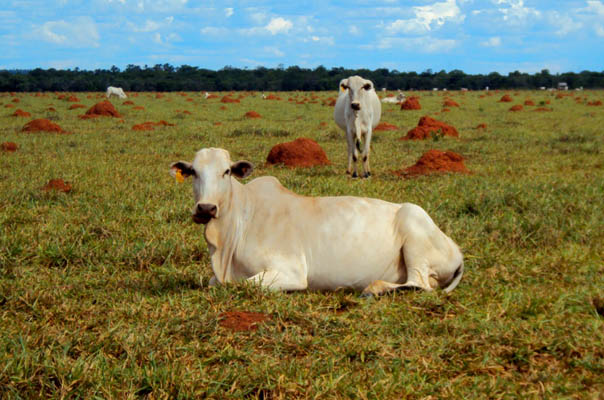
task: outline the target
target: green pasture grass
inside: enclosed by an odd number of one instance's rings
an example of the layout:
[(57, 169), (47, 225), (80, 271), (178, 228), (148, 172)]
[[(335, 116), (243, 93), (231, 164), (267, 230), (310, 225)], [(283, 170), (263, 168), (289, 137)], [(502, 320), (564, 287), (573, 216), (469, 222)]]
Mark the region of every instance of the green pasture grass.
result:
[[(316, 93), (318, 103), (294, 104), (288, 97), (311, 100), (311, 93), (279, 93), (282, 101), (262, 100), (258, 93), (232, 105), (204, 99), (202, 93), (167, 93), (160, 100), (150, 93), (130, 94), (129, 100), (146, 109), (136, 110), (117, 99), (111, 100), (124, 118), (78, 119), (87, 109), (67, 110), (70, 104), (53, 93), (35, 96), (0, 94), (0, 142), (17, 142), (19, 151), (0, 155), (0, 398), (255, 398), (259, 399), (336, 398), (399, 399), (410, 398), (601, 398), (604, 388), (604, 107), (586, 106), (587, 101), (604, 99), (602, 91), (585, 91), (560, 99), (550, 92), (481, 92), (418, 92), (423, 110), (402, 112), (396, 105), (384, 104), (382, 120), (400, 127), (397, 131), (375, 132), (371, 152), (372, 179), (350, 179), (346, 174), (346, 147), (344, 135), (333, 123), (333, 108), (321, 104), (337, 92)], [(357, 195), (419, 204), (464, 251), (466, 272), (459, 286), (451, 293), (398, 292), (375, 299), (362, 299), (353, 291), (274, 293), (244, 284), (207, 288), (211, 269), (201, 227), (191, 222), (192, 193), (189, 183), (178, 184), (167, 174), (171, 161), (191, 160), (198, 149), (211, 146), (229, 149), (233, 160), (246, 159), (257, 165), (253, 176), (274, 175), (288, 188), (303, 195)], [(302, 170), (264, 164), (272, 145), (300, 137), (313, 138), (325, 149), (332, 165)], [(433, 148), (461, 153), (471, 173), (402, 179), (391, 172), (413, 165), (424, 152)], [(426, 114), (457, 127), (460, 139), (436, 137), (425, 141), (399, 141)], [(270, 317), (254, 331), (234, 332), (219, 325), (221, 314), (230, 311), (260, 311)], [(33, 118), (49, 118), (71, 134), (23, 133), (21, 127)], [(43, 192), (40, 188), (55, 177), (72, 183), (71, 193)], [(163, 120), (176, 125), (143, 132), (131, 130), (134, 124)], [(100, 93), (76, 94), (87, 107), (103, 99)], [(537, 105), (516, 113), (507, 110), (529, 98)], [(444, 97), (453, 98), (461, 106), (442, 113)], [(32, 118), (11, 117), (16, 107), (32, 113)], [(245, 119), (244, 113), (254, 109), (263, 119)], [(504, 93), (512, 95), (513, 103), (497, 102)], [(542, 103), (553, 112), (533, 112)], [(487, 130), (474, 129), (483, 122)]]

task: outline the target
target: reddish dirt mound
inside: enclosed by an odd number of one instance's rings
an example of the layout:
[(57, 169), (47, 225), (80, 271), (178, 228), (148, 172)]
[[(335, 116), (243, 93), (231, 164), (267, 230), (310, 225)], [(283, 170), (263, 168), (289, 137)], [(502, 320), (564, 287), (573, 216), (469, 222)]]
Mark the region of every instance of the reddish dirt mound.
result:
[(269, 319), (268, 315), (262, 313), (250, 312), (233, 311), (231, 312), (225, 312), (220, 315), (219, 326), (236, 331), (248, 331), (257, 329), (259, 324)]
[(444, 108), (443, 107), (442, 112), (450, 112), (450, 109), (448, 108)]
[(414, 96), (412, 96), (408, 98), (401, 104), (401, 110), (417, 110), (421, 109), (421, 106), (419, 102), (419, 98)]
[(602, 101), (598, 100), (596, 101), (588, 102), (587, 105), (590, 106), (601, 106), (603, 105)]
[(475, 129), (479, 129), (486, 130), (487, 129), (487, 125), (485, 123), (482, 123), (478, 124), (475, 128)]
[(448, 99), (446, 99), (443, 104), (446, 107), (459, 107), (459, 104), (456, 102), (452, 100)]
[(66, 133), (59, 125), (52, 122), (46, 119), (35, 119), (26, 124), (22, 129), (23, 132), (38, 132), (40, 131), (49, 132)]
[(115, 108), (112, 103), (107, 100), (96, 104), (89, 108), (84, 115), (78, 117), (84, 119), (90, 118), (94, 118), (102, 116), (111, 117), (121, 118), (122, 116)]
[(326, 126), (328, 125), (327, 122), (320, 122), (319, 125), (320, 128), (328, 127)]
[(40, 189), (47, 192), (52, 190), (67, 193), (71, 191), (72, 189), (72, 185), (68, 182), (63, 181), (63, 179), (52, 179)]
[(532, 100), (528, 99), (526, 101), (525, 99), (524, 105), (527, 106), (535, 106), (535, 104)]
[(422, 155), (416, 164), (401, 171), (395, 171), (396, 175), (408, 177), (438, 173), (454, 172), (461, 173), (469, 173), (463, 162), (464, 158), (459, 154), (449, 151), (443, 151), (432, 149)]
[(144, 110), (146, 109), (142, 106), (135, 106), (134, 105), (133, 110)]
[(227, 107), (226, 106), (222, 106), (218, 109), (223, 110), (227, 110)]
[(146, 122), (132, 126), (132, 130), (139, 131), (146, 131), (153, 130), (158, 126), (176, 126), (163, 120), (161, 120), (157, 122)]
[(20, 99), (18, 98), (13, 98), (12, 101), (14, 103), (19, 103), (20, 101)]
[(7, 104), (3, 107), (8, 108), (14, 108), (14, 105), (10, 104)]
[(223, 124), (220, 122), (214, 122), (213, 126), (214, 125), (215, 126), (219, 126)]
[(375, 131), (385, 131), (398, 130), (398, 127), (392, 124), (390, 124), (386, 122), (381, 122), (372, 130)]
[(222, 103), (240, 103), (240, 100), (238, 99), (234, 99), (230, 97), (226, 96), (225, 96), (219, 101)]
[(49, 107), (48, 106), (47, 111), (53, 112), (56, 112), (56, 109), (53, 107)]
[(424, 116), (420, 118), (417, 126), (409, 131), (405, 137), (401, 138), (401, 140), (420, 140), (430, 138), (434, 132), (434, 134), (442, 133), (444, 136), (459, 137), (458, 131), (454, 127), (432, 118), (428, 116)]
[(282, 99), (278, 96), (271, 94), (270, 94), (264, 99), (267, 100), (280, 100)]
[(156, 99), (160, 99), (164, 97), (164, 95), (160, 93), (157, 93), (155, 96)]
[(262, 116), (258, 113), (254, 111), (249, 111), (245, 113), (244, 117), (247, 118), (262, 118)]
[(499, 101), (500, 102), (512, 102), (513, 100), (510, 95), (506, 94), (507, 95), (502, 96)]
[(18, 149), (18, 145), (16, 143), (12, 142), (5, 142), (0, 145), (0, 149), (5, 152), (14, 152)]
[(18, 109), (12, 114), (11, 114), (12, 116), (17, 117), (31, 117), (31, 114), (20, 109)]
[(325, 99), (323, 103), (325, 106), (329, 106), (331, 107), (335, 106), (336, 102), (337, 99), (332, 97)]
[(523, 106), (521, 105), (516, 105), (512, 106), (509, 110), (509, 111), (514, 112), (521, 111), (523, 110)]
[(539, 112), (549, 112), (553, 111), (553, 109), (544, 107), (540, 107), (535, 109), (532, 111)]
[(221, 97), (215, 94), (211, 94), (206, 98), (209, 99), (214, 99), (219, 98)]
[(69, 96), (66, 100), (66, 101), (71, 102), (77, 102), (81, 101), (74, 95)]
[(125, 101), (121, 104), (124, 105), (134, 105), (134, 102), (130, 100), (126, 100), (128, 101)]
[(267, 164), (284, 164), (290, 167), (309, 167), (317, 165), (329, 165), (330, 163), (324, 150), (314, 140), (306, 138), (299, 138), (291, 142), (283, 143), (274, 146), (270, 151), (267, 160)]
[(82, 104), (74, 104), (72, 105), (67, 109), (71, 110), (75, 109), (86, 108), (86, 106)]

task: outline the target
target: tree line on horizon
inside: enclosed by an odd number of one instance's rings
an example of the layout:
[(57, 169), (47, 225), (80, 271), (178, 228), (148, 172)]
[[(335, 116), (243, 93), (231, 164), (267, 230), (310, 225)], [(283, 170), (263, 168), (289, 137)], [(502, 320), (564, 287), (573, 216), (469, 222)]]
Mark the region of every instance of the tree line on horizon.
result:
[(377, 89), (385, 88), (389, 90), (430, 90), (434, 88), (453, 90), (465, 88), (470, 90), (499, 89), (522, 89), (555, 88), (561, 82), (567, 83), (569, 88), (604, 89), (604, 72), (583, 71), (579, 73), (569, 72), (553, 75), (546, 69), (534, 74), (523, 73), (516, 71), (504, 75), (494, 72), (487, 74), (467, 74), (460, 70), (434, 72), (430, 69), (420, 73), (383, 69), (348, 69), (341, 67), (328, 69), (322, 66), (311, 69), (302, 68), (297, 66), (272, 68), (259, 67), (251, 69), (226, 66), (219, 70), (212, 70), (186, 65), (175, 67), (169, 64), (158, 64), (153, 66), (128, 65), (123, 71), (114, 65), (111, 69), (84, 70), (76, 69), (60, 70), (55, 69), (11, 70), (0, 70), (0, 92), (69, 91), (73, 92), (94, 91), (105, 91), (108, 86), (122, 87), (126, 91), (234, 91), (242, 90), (255, 91), (312, 91), (337, 90), (340, 80), (352, 75), (359, 75), (374, 82)]

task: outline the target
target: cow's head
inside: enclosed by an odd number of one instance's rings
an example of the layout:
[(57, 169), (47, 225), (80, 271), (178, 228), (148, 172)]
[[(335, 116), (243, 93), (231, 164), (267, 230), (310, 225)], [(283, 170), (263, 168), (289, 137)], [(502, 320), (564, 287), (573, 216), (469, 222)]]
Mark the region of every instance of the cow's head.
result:
[(342, 90), (348, 90), (348, 95), (350, 98), (350, 104), (351, 108), (355, 111), (361, 110), (361, 103), (360, 99), (364, 96), (364, 92), (370, 91), (374, 90), (373, 84), (370, 80), (366, 80), (359, 76), (351, 76), (350, 78), (344, 79), (340, 82), (340, 86)]
[(171, 165), (170, 173), (174, 178), (180, 175), (185, 178), (191, 176), (193, 180), (193, 186), (195, 205), (192, 211), (193, 222), (206, 224), (213, 218), (220, 218), (221, 207), (230, 199), (232, 187), (232, 176), (243, 178), (249, 176), (253, 169), (253, 165), (247, 161), (239, 161), (232, 164), (228, 151), (216, 148), (208, 148), (198, 151), (192, 163), (181, 161), (176, 162)]

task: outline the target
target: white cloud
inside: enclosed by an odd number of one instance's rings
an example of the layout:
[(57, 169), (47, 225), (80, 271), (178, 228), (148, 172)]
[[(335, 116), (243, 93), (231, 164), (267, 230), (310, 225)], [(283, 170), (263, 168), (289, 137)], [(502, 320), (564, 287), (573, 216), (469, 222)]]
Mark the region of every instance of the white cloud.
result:
[(438, 2), (431, 5), (412, 7), (416, 18), (408, 19), (398, 19), (385, 27), (387, 32), (390, 34), (402, 33), (403, 34), (424, 34), (436, 27), (440, 27), (448, 21), (458, 23), (464, 22), (465, 16), (457, 5), (455, 0), (447, 0), (443, 2)]
[(265, 46), (264, 49), (265, 52), (275, 56), (278, 57), (282, 57), (285, 55), (279, 48), (270, 46)]
[(292, 22), (288, 20), (281, 17), (272, 18), (265, 28), (273, 35), (280, 33), (287, 33), (293, 26)]
[(581, 29), (584, 25), (580, 22), (575, 22), (570, 16), (566, 15), (562, 15), (556, 11), (554, 11), (548, 14), (550, 24), (557, 28), (556, 34), (559, 36), (564, 36), (571, 32)]
[(521, 24), (525, 22), (530, 18), (539, 18), (541, 15), (540, 11), (539, 11), (534, 8), (524, 6), (524, 0), (494, 0), (495, 4), (504, 6), (497, 9), (503, 14), (503, 20), (512, 24)]
[(136, 26), (135, 24), (129, 22), (128, 25), (131, 31), (136, 32), (152, 32), (160, 29), (161, 28), (161, 24), (157, 22), (151, 20), (147, 20), (144, 25), (140, 26)]
[(492, 37), (485, 41), (481, 42), (481, 45), (488, 47), (497, 47), (501, 45), (502, 43), (501, 38), (497, 36), (496, 37)]
[(268, 17), (266, 13), (262, 12), (252, 12), (249, 16), (252, 21), (256, 24), (262, 24), (266, 21), (267, 17)]
[(429, 37), (406, 38), (394, 37), (387, 37), (379, 40), (377, 45), (369, 45), (361, 46), (361, 48), (369, 50), (380, 49), (388, 49), (394, 47), (408, 51), (413, 51), (421, 53), (439, 53), (446, 52), (458, 46), (457, 40), (449, 39), (441, 39)]
[(350, 25), (348, 31), (350, 34), (355, 35), (359, 35), (361, 32), (357, 26), (355, 25)]
[(89, 17), (78, 17), (68, 21), (63, 20), (55, 21), (49, 21), (34, 29), (34, 36), (51, 43), (68, 47), (98, 47), (100, 36), (97, 29), (96, 23)]
[(234, 9), (229, 7), (224, 9), (225, 15), (227, 18), (231, 17), (234, 13)]
[(602, 25), (598, 25), (595, 27), (595, 31), (598, 36), (603, 37), (604, 37), (604, 27)]
[(228, 29), (221, 27), (213, 27), (209, 26), (201, 29), (200, 32), (202, 35), (213, 36), (217, 36), (224, 35), (228, 33)]
[(588, 6), (585, 10), (585, 11), (594, 13), (595, 14), (599, 16), (604, 16), (604, 4), (600, 1), (594, 0), (590, 0), (586, 2)]
[(302, 41), (307, 42), (311, 42), (324, 44), (333, 46), (335, 43), (334, 37), (330, 36), (314, 36), (314, 35), (307, 38), (306, 38)]

